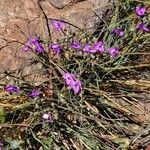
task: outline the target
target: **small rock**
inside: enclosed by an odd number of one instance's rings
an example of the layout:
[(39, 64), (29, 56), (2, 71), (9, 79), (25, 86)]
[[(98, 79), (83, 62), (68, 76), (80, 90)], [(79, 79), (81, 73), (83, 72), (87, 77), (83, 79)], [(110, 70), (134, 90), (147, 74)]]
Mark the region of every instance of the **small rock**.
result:
[(49, 0), (51, 4), (55, 7), (59, 9), (63, 9), (62, 8), (71, 4), (72, 4), (83, 1), (85, 0)]

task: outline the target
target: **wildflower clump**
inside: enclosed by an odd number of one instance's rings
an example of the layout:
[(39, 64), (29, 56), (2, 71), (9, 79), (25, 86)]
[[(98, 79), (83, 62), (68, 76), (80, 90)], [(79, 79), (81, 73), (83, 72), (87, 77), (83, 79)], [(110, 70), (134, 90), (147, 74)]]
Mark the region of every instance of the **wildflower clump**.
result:
[[(145, 78), (147, 75), (145, 71), (148, 65), (142, 56), (147, 54), (149, 44), (148, 39), (149, 25), (146, 17), (148, 16), (146, 7), (142, 6), (133, 7), (134, 5), (126, 8), (125, 0), (122, 7), (119, 2), (114, 16), (110, 22), (105, 21), (97, 36), (96, 36), (76, 27), (76, 33), (66, 29), (71, 25), (65, 21), (59, 21), (54, 19), (46, 18), (51, 22), (49, 39), (32, 36), (27, 41), (22, 49), (23, 52), (33, 51), (35, 55), (33, 63), (41, 63), (43, 68), (39, 71), (44, 74), (40, 83), (36, 84), (26, 81), (23, 76), (18, 82), (13, 82), (17, 85), (8, 85), (3, 88), (6, 92), (1, 93), (7, 95), (3, 104), (3, 96), (0, 105), (6, 107), (6, 111), (12, 109), (6, 119), (10, 121), (11, 128), (20, 129), (19, 136), (25, 132), (27, 141), (23, 143), (26, 149), (30, 148), (33, 149), (85, 149), (116, 149), (120, 148), (125, 149), (129, 149), (129, 145), (137, 141), (129, 137), (136, 137), (138, 126), (141, 127), (144, 119), (138, 116), (139, 111), (143, 110), (143, 103), (140, 97), (140, 104), (137, 105), (138, 97), (138, 93), (142, 95), (145, 90), (148, 86), (140, 88), (137, 86), (144, 86)], [(52, 33), (60, 32), (64, 33), (61, 37), (54, 39)], [(133, 127), (133, 133), (130, 129), (130, 123), (134, 123)], [(139, 146), (137, 149), (142, 148), (138, 140)], [(143, 89), (140, 92), (136, 93), (139, 89)], [(139, 69), (143, 71), (141, 76)], [(4, 113), (0, 110), (0, 116)], [(144, 62), (142, 65), (138, 62)], [(19, 93), (19, 96), (13, 95)], [(13, 128), (13, 123), (16, 125)], [(137, 80), (135, 82), (135, 75)], [(10, 106), (8, 102), (12, 103)], [(8, 125), (4, 123), (3, 126)], [(124, 136), (129, 135), (128, 138)], [(139, 139), (141, 141), (142, 135)], [(127, 5), (130, 3), (128, 0)], [(56, 32), (52, 30), (54, 28)], [(142, 112), (141, 114), (147, 114)], [(0, 124), (2, 119), (0, 118)], [(12, 117), (14, 119), (8, 119)], [(137, 122), (137, 126), (134, 126)]]
[[(150, 32), (150, 29), (146, 23), (145, 24), (143, 20), (145, 19), (142, 19), (142, 22), (138, 23), (136, 27), (137, 30), (144, 32)], [(135, 13), (140, 17), (144, 17), (145, 16), (147, 11), (145, 6), (137, 6), (135, 9)]]
[(105, 49), (104, 46), (104, 42), (102, 41), (98, 41), (100, 42), (97, 42), (92, 45), (89, 44), (85, 44), (83, 48), (83, 52), (91, 54), (98, 53), (102, 54), (103, 53)]

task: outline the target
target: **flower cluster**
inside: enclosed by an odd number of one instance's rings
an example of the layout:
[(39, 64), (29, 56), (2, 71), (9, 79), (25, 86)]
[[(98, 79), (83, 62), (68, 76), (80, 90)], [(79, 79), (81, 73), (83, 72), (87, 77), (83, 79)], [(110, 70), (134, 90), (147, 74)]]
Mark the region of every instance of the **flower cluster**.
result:
[(74, 74), (66, 73), (63, 74), (63, 79), (65, 79), (66, 83), (74, 92), (74, 94), (78, 94), (81, 90), (81, 81), (77, 79), (76, 78)]
[(99, 42), (93, 44), (92, 46), (88, 44), (85, 44), (83, 48), (83, 51), (87, 53), (94, 53), (98, 52), (99, 53), (103, 53), (105, 49), (104, 46), (104, 42), (103, 41), (99, 41)]
[[(104, 42), (102, 41), (98, 41), (100, 42), (95, 43), (91, 46), (92, 45), (86, 44), (84, 45), (83, 50), (85, 53), (89, 53), (92, 54), (97, 52), (98, 53), (102, 54), (105, 50)], [(119, 51), (118, 52), (118, 48), (108, 48), (108, 52), (111, 57), (114, 58), (116, 57)]]
[[(96, 54), (94, 53), (103, 54), (106, 50), (111, 57), (112, 58), (116, 58), (119, 52), (119, 48), (117, 47), (109, 47), (106, 49), (105, 45), (106, 45), (105, 41), (102, 40), (92, 44), (86, 43), (81, 44), (80, 40), (74, 40), (70, 43), (70, 47), (75, 50), (81, 50), (85, 53), (90, 54)], [(77, 80), (74, 74), (66, 73), (63, 74), (63, 79), (65, 79), (66, 83), (74, 92), (74, 94), (76, 94), (80, 92), (81, 88), (81, 81)], [(44, 52), (44, 50), (41, 44), (40, 43), (39, 39), (38, 39), (31, 37), (26, 43), (23, 49), (23, 51), (27, 51), (31, 48), (34, 49), (35, 52), (40, 53)], [(51, 24), (57, 32), (58, 31), (63, 31), (63, 30), (65, 26), (65, 21), (51, 20)], [(56, 43), (51, 43), (48, 48), (53, 51), (56, 55), (59, 55), (61, 53), (62, 47), (60, 44)], [(110, 31), (111, 34), (120, 38), (122, 38), (125, 34), (124, 30), (120, 27), (116, 27)], [(137, 6), (135, 9), (135, 13), (140, 17), (144, 17), (146, 14), (146, 8), (143, 6)], [(146, 32), (149, 32), (150, 30), (146, 24), (142, 22), (137, 24), (136, 29)], [(40, 95), (40, 92), (36, 90), (33, 90), (30, 95), (32, 97), (36, 97)], [(8, 87), (8, 91), (9, 89), (11, 93), (17, 93), (18, 91), (19, 90), (14, 88), (16, 87)]]
[[(92, 45), (88, 44), (84, 44), (82, 48), (80, 41), (79, 43), (79, 41), (73, 41), (70, 46), (72, 46), (70, 47), (76, 50), (81, 50), (79, 49), (84, 50), (82, 51), (88, 54), (92, 54), (97, 53), (101, 54), (104, 53), (105, 49), (104, 42), (102, 41), (97, 42)], [(51, 50), (57, 55), (61, 53), (61, 45), (57, 43), (54, 43), (49, 45), (49, 49)], [(111, 54), (113, 53), (109, 53), (113, 59), (114, 57), (115, 59), (114, 55), (112, 56)], [(116, 54), (115, 56), (117, 56)]]
[[(18, 86), (14, 85), (8, 85), (4, 88), (5, 90), (6, 91), (11, 94), (19, 94), (20, 92), (20, 88)], [(34, 97), (39, 97), (41, 93), (39, 90), (37, 90), (33, 89), (29, 95), (31, 97), (36, 98)]]
[(32, 37), (30, 38), (29, 39), (25, 44), (25, 45), (22, 49), (22, 51), (26, 52), (27, 51), (31, 48), (32, 49), (37, 53), (43, 53), (44, 51), (44, 49), (42, 45), (40, 44), (39, 39), (37, 39)]
[[(135, 13), (140, 17), (144, 17), (146, 14), (146, 8), (143, 6), (137, 6), (135, 10)], [(143, 23), (138, 23), (136, 27), (136, 29), (137, 29), (143, 32), (150, 32), (150, 28), (148, 28), (148, 27), (145, 23), (141, 22)]]
[(83, 52), (91, 54), (96, 52), (96, 49), (93, 49), (91, 45), (89, 44), (85, 44), (83, 48)]

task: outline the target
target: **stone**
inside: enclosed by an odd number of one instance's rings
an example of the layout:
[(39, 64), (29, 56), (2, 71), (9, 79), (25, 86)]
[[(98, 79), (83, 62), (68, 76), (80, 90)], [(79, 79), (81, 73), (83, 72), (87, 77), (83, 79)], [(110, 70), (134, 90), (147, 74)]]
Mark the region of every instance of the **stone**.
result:
[(111, 5), (109, 4), (113, 1), (111, 0), (86, 0), (89, 2), (93, 4), (93, 6), (102, 7), (106, 7), (104, 6)]
[(79, 2), (83, 1), (85, 0), (49, 0), (51, 4), (55, 7), (59, 9), (61, 9), (66, 6)]

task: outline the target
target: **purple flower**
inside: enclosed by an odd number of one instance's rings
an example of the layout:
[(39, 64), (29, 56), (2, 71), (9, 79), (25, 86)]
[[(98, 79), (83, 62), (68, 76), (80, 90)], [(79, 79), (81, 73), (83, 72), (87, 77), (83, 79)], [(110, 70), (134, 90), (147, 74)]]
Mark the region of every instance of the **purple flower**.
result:
[(150, 27), (149, 29), (147, 25), (143, 23), (139, 23), (136, 28), (139, 30), (143, 31), (144, 32), (149, 32), (150, 31)]
[(146, 12), (146, 8), (142, 6), (137, 6), (135, 10), (136, 14), (139, 16), (144, 16)]
[(81, 81), (80, 80), (76, 80), (75, 84), (70, 85), (70, 86), (73, 90), (74, 92), (74, 94), (78, 94), (80, 92), (81, 88)]
[(91, 45), (85, 44), (83, 48), (83, 51), (87, 53), (89, 53), (91, 49)]
[(18, 94), (20, 91), (19, 87), (18, 87), (14, 85), (7, 85), (5, 88), (6, 91), (10, 93), (14, 93)]
[(23, 52), (27, 52), (30, 48), (31, 45), (29, 41), (27, 41), (22, 49)]
[(104, 50), (104, 45), (103, 41), (100, 41), (96, 43), (92, 46), (92, 50), (93, 49), (97, 52), (103, 53), (105, 49)]
[(30, 41), (31, 43), (34, 48), (34, 49), (37, 53), (41, 53), (45, 51), (44, 50), (41, 44), (40, 44), (38, 39), (34, 38), (30, 38)]
[(53, 43), (55, 44), (52, 44), (48, 47), (51, 49), (56, 53), (54, 54), (60, 54), (61, 48), (59, 44)]
[(119, 51), (118, 52), (118, 48), (109, 48), (108, 51), (111, 57), (114, 58), (117, 56)]
[(30, 95), (28, 95), (34, 98), (37, 97), (40, 97), (38, 96), (42, 93), (38, 90), (32, 90)]
[(45, 121), (52, 123), (54, 119), (51, 113), (45, 113), (44, 115), (43, 113), (42, 119)]
[(23, 52), (25, 52), (29, 50), (29, 46), (27, 45), (25, 45), (22, 49)]
[(74, 49), (80, 49), (81, 47), (81, 45), (79, 41), (74, 41), (71, 43), (71, 47)]
[(81, 81), (76, 79), (75, 75), (73, 74), (68, 73), (64, 73), (63, 75), (63, 79), (65, 79), (66, 83), (74, 92), (74, 94), (78, 94), (80, 92), (81, 88)]
[(51, 23), (53, 27), (54, 27), (56, 31), (60, 31), (65, 27), (65, 23), (62, 21), (52, 20)]
[(34, 52), (40, 53), (44, 52), (44, 49), (41, 44), (40, 44), (38, 39), (31, 37), (25, 44), (25, 45), (22, 49), (23, 52), (25, 52), (29, 50), (30, 48), (34, 48), (32, 49), (36, 51)]
[(91, 45), (87, 44), (85, 44), (83, 48), (83, 51), (86, 53), (95, 53), (97, 50), (92, 47)]
[(0, 141), (0, 150), (2, 150), (3, 143)]
[(123, 30), (119, 28), (116, 28), (112, 30), (112, 34), (113, 34), (117, 36), (122, 37), (124, 36), (124, 31)]
[(75, 83), (74, 79), (75, 81), (75, 75), (73, 74), (68, 73), (64, 73), (63, 75), (63, 79), (65, 79), (66, 83), (66, 84), (70, 86), (70, 85), (74, 85)]

